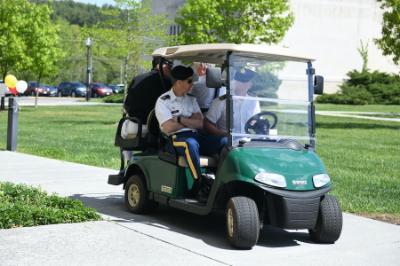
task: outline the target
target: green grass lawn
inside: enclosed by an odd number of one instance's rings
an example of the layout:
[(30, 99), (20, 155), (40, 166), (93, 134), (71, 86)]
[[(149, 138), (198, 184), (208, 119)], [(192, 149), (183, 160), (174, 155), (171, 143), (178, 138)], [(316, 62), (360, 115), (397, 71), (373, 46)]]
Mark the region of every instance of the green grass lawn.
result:
[(400, 122), (384, 122), (360, 119), (317, 116), (317, 151), (324, 162), (334, 183), (333, 194), (339, 197), (343, 209), (348, 212), (368, 214), (368, 216), (400, 222)]
[[(119, 154), (119, 150), (113, 146), (114, 142), (114, 138), (117, 122), (121, 116), (121, 106), (58, 106), (56, 107), (22, 107), (19, 117), (18, 145), (17, 150), (20, 152), (86, 164), (104, 167), (118, 168), (120, 163)], [(6, 148), (6, 130), (7, 112), (0, 112), (0, 148)]]
[[(317, 150), (334, 182), (334, 189), (332, 193), (338, 197), (344, 211), (362, 214), (383, 219), (387, 216), (391, 221), (400, 222), (400, 122), (384, 122), (360, 119), (327, 117), (317, 115)], [(77, 106), (40, 107), (36, 109), (32, 107), (23, 107), (20, 113), (18, 151), (21, 152), (91, 165), (119, 169), (119, 150), (113, 145), (116, 124), (121, 115), (121, 106), (112, 106)], [(393, 112), (400, 113), (400, 106), (386, 106), (382, 105), (370, 106), (340, 106), (318, 104), (316, 110), (381, 112)], [(6, 142), (6, 126), (7, 112), (0, 112), (0, 148), (5, 148)]]

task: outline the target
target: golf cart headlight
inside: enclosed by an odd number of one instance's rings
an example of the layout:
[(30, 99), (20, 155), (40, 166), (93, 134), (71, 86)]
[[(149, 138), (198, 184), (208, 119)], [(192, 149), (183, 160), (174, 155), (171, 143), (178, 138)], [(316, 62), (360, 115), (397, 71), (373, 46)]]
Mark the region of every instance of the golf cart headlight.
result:
[(313, 182), (315, 187), (318, 188), (324, 186), (330, 182), (330, 177), (326, 174), (319, 174), (314, 176), (313, 177)]
[(278, 174), (272, 173), (260, 172), (262, 173), (258, 173), (255, 177), (256, 182), (257, 181), (271, 186), (284, 188), (285, 186), (286, 188), (286, 181), (284, 176)]

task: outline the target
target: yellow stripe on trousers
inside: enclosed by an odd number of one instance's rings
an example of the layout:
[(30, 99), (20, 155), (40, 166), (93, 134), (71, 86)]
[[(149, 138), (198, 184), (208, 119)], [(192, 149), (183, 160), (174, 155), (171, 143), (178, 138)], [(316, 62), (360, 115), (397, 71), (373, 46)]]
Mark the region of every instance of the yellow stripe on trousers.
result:
[(194, 178), (197, 179), (198, 179), (198, 176), (195, 168), (191, 158), (188, 146), (186, 142), (181, 142), (173, 140), (173, 146), (176, 147), (182, 147), (186, 150), (185, 151), (186, 158)]

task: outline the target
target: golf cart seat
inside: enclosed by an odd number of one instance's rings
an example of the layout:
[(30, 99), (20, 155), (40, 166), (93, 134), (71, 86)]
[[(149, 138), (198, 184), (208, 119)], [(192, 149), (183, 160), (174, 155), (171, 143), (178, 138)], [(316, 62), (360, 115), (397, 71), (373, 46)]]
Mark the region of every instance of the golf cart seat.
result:
[(143, 126), (142, 122), (139, 118), (126, 116), (121, 118), (119, 122), (117, 127), (117, 131), (115, 137), (115, 146), (119, 147), (123, 150), (127, 150), (131, 151), (142, 150), (145, 148), (146, 144), (145, 132), (143, 132)]

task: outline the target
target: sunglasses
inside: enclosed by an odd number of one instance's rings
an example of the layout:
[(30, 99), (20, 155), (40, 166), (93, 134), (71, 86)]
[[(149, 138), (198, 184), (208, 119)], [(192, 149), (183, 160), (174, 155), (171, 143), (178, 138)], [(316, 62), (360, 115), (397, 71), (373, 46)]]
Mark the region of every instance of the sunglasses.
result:
[(193, 79), (186, 79), (186, 80), (188, 84), (192, 84), (193, 83)]

